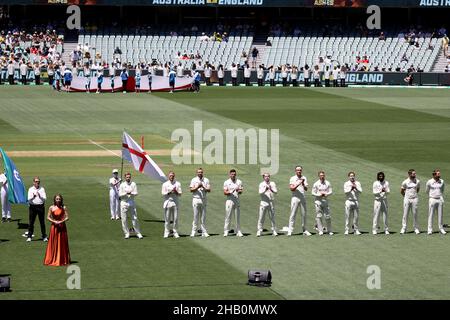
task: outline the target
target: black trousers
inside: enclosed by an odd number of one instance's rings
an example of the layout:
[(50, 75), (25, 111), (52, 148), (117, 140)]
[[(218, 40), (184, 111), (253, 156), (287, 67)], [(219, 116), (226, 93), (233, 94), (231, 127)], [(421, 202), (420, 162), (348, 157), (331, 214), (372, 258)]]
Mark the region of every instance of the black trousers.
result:
[(329, 79), (325, 79), (325, 87), (330, 87), (330, 80)]
[(21, 77), (21, 81), (23, 85), (26, 85), (27, 84), (27, 80), (26, 75), (22, 75)]
[(122, 80), (122, 87), (123, 87), (122, 91), (127, 91), (127, 80)]
[(32, 237), (32, 236), (34, 232), (34, 225), (36, 218), (37, 215), (39, 218), (40, 225), (42, 238), (46, 237), (45, 216), (45, 206), (44, 204), (40, 205), (31, 205), (30, 203), (29, 210), (29, 222), (28, 237)]
[(53, 75), (49, 75), (48, 77), (49, 85), (53, 86), (51, 85), (53, 85), (54, 77)]
[(211, 85), (210, 78), (211, 77), (206, 77), (205, 80), (207, 86), (210, 86)]
[(35, 75), (35, 83), (36, 85), (40, 85), (40, 75)]
[(292, 82), (294, 87), (298, 87), (298, 83), (297, 79), (293, 79)]
[(275, 86), (275, 82), (274, 79), (270, 79), (270, 86)]
[(314, 81), (314, 86), (317, 87), (321, 87), (321, 83), (319, 79), (314, 79), (315, 83)]
[(340, 85), (341, 87), (345, 87), (346, 86), (345, 81), (345, 79), (341, 78), (340, 81)]
[(224, 78), (219, 78), (219, 84), (220, 86), (224, 86)]
[(9, 84), (12, 85), (14, 84), (14, 75), (10, 75), (8, 76), (9, 82)]
[(339, 85), (338, 84), (338, 80), (336, 79), (334, 80), (333, 81), (333, 85), (334, 87), (338, 87)]
[(246, 86), (250, 86), (250, 78), (247, 78), (246, 76), (245, 80), (245, 84)]
[(232, 84), (233, 86), (237, 86), (237, 78), (232, 78)]
[(304, 85), (305, 87), (309, 87), (310, 86), (310, 82), (309, 78), (305, 78), (304, 81)]
[(262, 78), (258, 78), (258, 86), (263, 86), (263, 79)]
[(282, 78), (282, 86), (285, 87), (287, 86), (287, 78)]

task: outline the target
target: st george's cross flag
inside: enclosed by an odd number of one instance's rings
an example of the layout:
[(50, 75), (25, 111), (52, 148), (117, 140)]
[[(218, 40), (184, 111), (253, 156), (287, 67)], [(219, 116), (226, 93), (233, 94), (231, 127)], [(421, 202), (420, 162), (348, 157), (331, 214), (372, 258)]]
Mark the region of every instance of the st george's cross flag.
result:
[(136, 170), (150, 177), (158, 180), (162, 182), (168, 181), (164, 173), (159, 167), (139, 145), (125, 132), (123, 132), (122, 149), (122, 158), (132, 163), (135, 169)]
[(14, 163), (7, 155), (5, 151), (0, 147), (0, 153), (3, 160), (3, 164), (8, 185), (8, 202), (15, 204), (27, 204), (27, 197), (26, 197), (24, 184), (19, 172)]

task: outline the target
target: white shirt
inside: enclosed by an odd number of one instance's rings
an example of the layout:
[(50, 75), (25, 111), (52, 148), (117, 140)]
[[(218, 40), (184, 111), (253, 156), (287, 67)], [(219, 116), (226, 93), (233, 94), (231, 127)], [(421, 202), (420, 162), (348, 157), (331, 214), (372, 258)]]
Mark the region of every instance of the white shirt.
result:
[(281, 77), (283, 78), (287, 78), (288, 74), (286, 69), (282, 69), (281, 72)]
[(258, 68), (257, 71), (257, 77), (258, 79), (262, 79), (264, 74), (264, 69), (262, 68)]
[(328, 80), (330, 79), (330, 73), (332, 73), (328, 70), (325, 70), (324, 73), (324, 78)]
[(417, 179), (414, 181), (408, 178), (402, 182), (402, 184), (401, 188), (405, 190), (405, 199), (413, 199), (417, 198), (420, 187), (420, 181)]
[(341, 70), (340, 73), (340, 77), (341, 79), (345, 79), (346, 77), (346, 72)]
[[(332, 194), (332, 187), (329, 181), (325, 179), (323, 183), (320, 179), (313, 184), (312, 191), (312, 195), (315, 196), (315, 200), (317, 200), (321, 201), (327, 199), (328, 196)], [(326, 197), (322, 197), (322, 193), (326, 195)]]
[(40, 67), (36, 67), (35, 66), (34, 71), (35, 76), (39, 76), (40, 74)]
[[(373, 193), (375, 197), (375, 200), (386, 200), (387, 198), (387, 194), (391, 193), (390, 192), (389, 182), (385, 180), (386, 181), (381, 182), (377, 180), (373, 184)], [(385, 189), (384, 193), (383, 191), (382, 193), (382, 189)]]
[(26, 76), (28, 68), (28, 66), (24, 63), (23, 62), (20, 66), (20, 72), (21, 76)]
[(292, 80), (296, 80), (298, 75), (298, 72), (296, 71), (292, 71), (291, 74), (291, 78)]
[(224, 71), (221, 69), (220, 68), (217, 72), (218, 78), (224, 78)]
[(211, 76), (211, 71), (212, 71), (211, 67), (207, 66), (209, 67), (207, 67), (204, 69), (204, 73), (205, 77), (210, 78)]
[(275, 77), (275, 71), (272, 67), (272, 69), (269, 69), (269, 79), (273, 80)]
[(46, 193), (44, 188), (43, 187), (39, 187), (38, 189), (33, 186), (29, 188), (28, 193), (28, 200), (29, 204), (36, 205), (41, 205), (45, 203), (46, 199)]
[(337, 80), (339, 77), (339, 73), (340, 73), (338, 69), (334, 69), (332, 73), (333, 75), (333, 80)]
[(204, 187), (210, 190), (210, 184), (209, 179), (208, 179), (204, 177), (203, 178), (202, 180), (197, 176), (192, 179), (190, 184), (190, 188), (194, 188), (198, 186), (201, 183), (205, 186), (200, 188), (193, 192), (193, 198), (199, 199), (206, 200), (207, 193)]
[(304, 197), (305, 195), (305, 187), (309, 187), (308, 186), (307, 178), (306, 177), (302, 175), (300, 178), (296, 175), (292, 177), (291, 176), (289, 184), (291, 185), (296, 183), (303, 179), (303, 184), (301, 184), (293, 191), (292, 192), (292, 196), (297, 198)]
[[(259, 184), (259, 193), (261, 197), (261, 203), (268, 204), (274, 200), (275, 195), (278, 191), (275, 182), (271, 181), (268, 183), (264, 181)], [(270, 186), (270, 189), (267, 189), (268, 186)]]
[(118, 183), (119, 181), (119, 179), (114, 177), (111, 177), (109, 180), (110, 190), (115, 191), (117, 193), (119, 192), (120, 184)]
[[(164, 197), (163, 209), (164, 208), (166, 208), (174, 206), (178, 206), (178, 199), (182, 192), (180, 183), (179, 182), (175, 180), (172, 182), (169, 180), (162, 184), (162, 190), (161, 192)], [(175, 189), (178, 193), (177, 195), (173, 190)]]
[(304, 73), (303, 71), (304, 75), (305, 80), (306, 79), (309, 79), (310, 75), (310, 70), (308, 69), (304, 69)]
[(355, 181), (354, 183), (356, 188), (352, 190), (353, 183), (349, 180), (344, 185), (344, 191), (347, 199), (345, 200), (352, 201), (358, 201), (359, 195), (361, 192), (362, 194), (362, 189), (361, 185), (359, 181)]
[(183, 68), (180, 66), (178, 66), (177, 69), (177, 77), (182, 77), (183, 75)]
[(445, 187), (444, 180), (440, 178), (437, 182), (436, 180), (432, 178), (433, 179), (428, 180), (426, 184), (426, 192), (429, 196), (429, 198), (438, 199), (443, 199), (443, 195)]
[(250, 67), (244, 67), (244, 77), (246, 78), (250, 78), (251, 74), (251, 70)]
[(3, 173), (1, 174), (0, 175), (0, 180), (1, 188), (3, 188), (6, 192), (7, 188), (7, 178), (5, 174)]
[(14, 64), (8, 64), (7, 71), (8, 69), (8, 75), (13, 75), (14, 73), (15, 68)]
[(319, 70), (314, 70), (313, 75), (315, 80), (316, 79), (320, 79), (320, 74)]
[(230, 69), (231, 73), (231, 77), (234, 78), (238, 77), (237, 76), (237, 66), (232, 67), (234, 66), (232, 66)]
[(227, 195), (227, 200), (231, 200), (235, 202), (239, 203), (239, 196), (238, 189), (243, 187), (242, 182), (241, 180), (237, 179), (236, 179), (234, 183), (230, 178), (224, 182), (224, 191), (226, 191), (233, 192)]
[(130, 204), (134, 204), (134, 199), (138, 194), (137, 187), (134, 181), (129, 183), (125, 181), (120, 184), (119, 191), (119, 196), (122, 202), (126, 202)]

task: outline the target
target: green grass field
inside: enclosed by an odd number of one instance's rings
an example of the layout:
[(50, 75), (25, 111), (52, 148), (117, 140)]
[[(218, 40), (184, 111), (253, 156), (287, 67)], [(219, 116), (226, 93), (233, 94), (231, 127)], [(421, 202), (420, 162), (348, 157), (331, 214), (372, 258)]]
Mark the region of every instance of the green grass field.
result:
[[(446, 181), (450, 171), (450, 91), (437, 89), (355, 88), (342, 89), (264, 88), (202, 88), (201, 93), (115, 94), (94, 95), (57, 93), (46, 87), (4, 87), (0, 88), (0, 145), (8, 153), (15, 151), (102, 151), (90, 139), (111, 150), (120, 150), (123, 128), (138, 141), (144, 136), (146, 150), (170, 150), (174, 144), (169, 139), (176, 128), (192, 129), (195, 120), (202, 120), (204, 128), (231, 129), (259, 128), (280, 130), (280, 170), (272, 178), (281, 190), (276, 200), (276, 220), (280, 228), (288, 224), (290, 196), (288, 183), (296, 164), (302, 164), (311, 186), (320, 168), (325, 170), (335, 192), (331, 199), (332, 223), (337, 235), (305, 237), (299, 234), (299, 214), (294, 237), (255, 237), (259, 200), (257, 189), (260, 179), (258, 165), (235, 165), (246, 188), (241, 200), (241, 225), (246, 238), (223, 237), (224, 207), (223, 184), (231, 165), (203, 165), (206, 175), (211, 181), (213, 190), (209, 196), (207, 222), (211, 238), (190, 238), (192, 211), (188, 185), (198, 165), (173, 165), (170, 156), (152, 157), (166, 173), (173, 168), (185, 192), (182, 198), (180, 223), (181, 239), (163, 239), (163, 213), (159, 182), (132, 171), (140, 193), (137, 200), (140, 223), (145, 238), (124, 240), (119, 221), (109, 220), (108, 179), (113, 168), (120, 168), (121, 158), (113, 156), (82, 157), (75, 152), (52, 158), (48, 152), (32, 157), (12, 156), (29, 188), (33, 176), (39, 175), (49, 197), (58, 192), (63, 194), (71, 216), (67, 224), (72, 258), (81, 269), (81, 290), (68, 290), (66, 267), (47, 267), (43, 265), (46, 244), (40, 240), (39, 223), (35, 225), (36, 240), (28, 244), (22, 236), (28, 222), (28, 208), (23, 205), (13, 205), (13, 222), (0, 224), (0, 274), (11, 276), (12, 292), (0, 295), (0, 299), (352, 299), (450, 299), (450, 253), (450, 235), (399, 234), (402, 216), (400, 186), (409, 168), (416, 168), (424, 190), (433, 169), (439, 167)], [(395, 234), (374, 236), (370, 233), (373, 201), (371, 188), (377, 172), (383, 170), (391, 184), (390, 207), (390, 228)], [(360, 223), (363, 236), (344, 236), (344, 201), (343, 186), (349, 170), (354, 170), (363, 187)], [(272, 288), (248, 287), (246, 283), (248, 269), (271, 269), (273, 276)], [(369, 290), (366, 285), (368, 265), (381, 267), (381, 290)], [(419, 203), (421, 231), (426, 232), (427, 199), (422, 190)], [(310, 231), (314, 231), (313, 198), (308, 194), (308, 223)], [(450, 223), (450, 216), (444, 207), (444, 223)]]

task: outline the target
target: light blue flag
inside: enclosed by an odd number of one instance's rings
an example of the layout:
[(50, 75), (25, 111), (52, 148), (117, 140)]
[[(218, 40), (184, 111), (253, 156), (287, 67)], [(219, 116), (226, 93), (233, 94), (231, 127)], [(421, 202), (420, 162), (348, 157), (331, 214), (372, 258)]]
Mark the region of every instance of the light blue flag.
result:
[(0, 148), (0, 152), (2, 157), (4, 166), (5, 174), (8, 180), (8, 199), (10, 203), (21, 204), (27, 204), (27, 199), (24, 184), (19, 172), (16, 167), (14, 163), (6, 154), (2, 148)]

